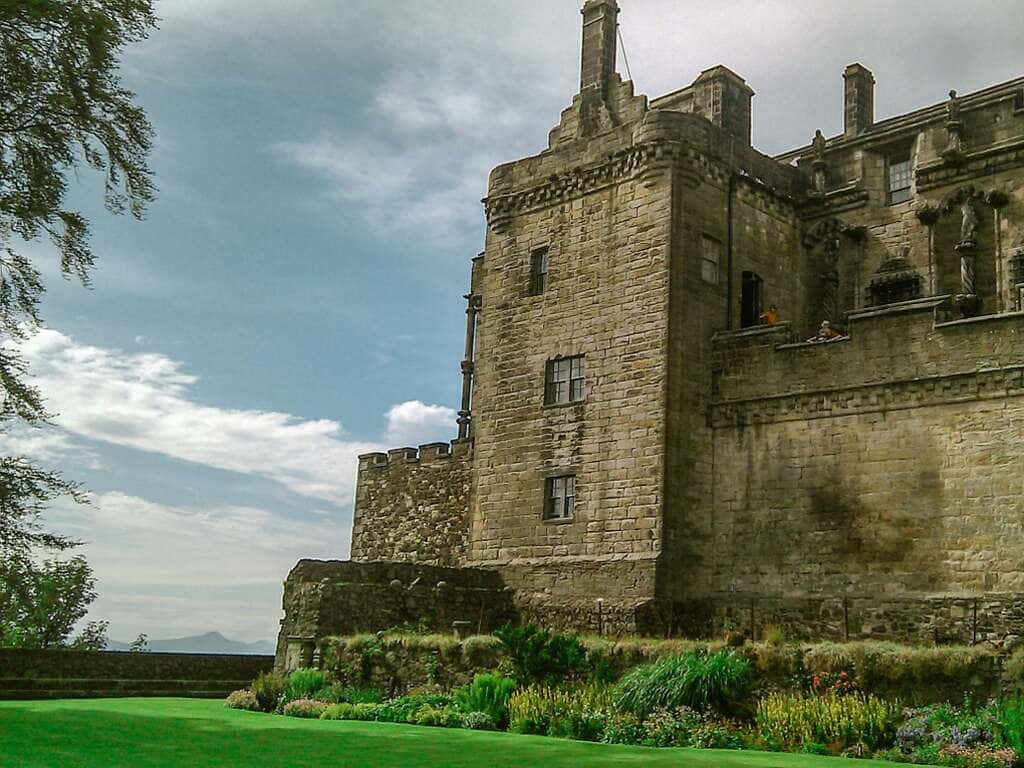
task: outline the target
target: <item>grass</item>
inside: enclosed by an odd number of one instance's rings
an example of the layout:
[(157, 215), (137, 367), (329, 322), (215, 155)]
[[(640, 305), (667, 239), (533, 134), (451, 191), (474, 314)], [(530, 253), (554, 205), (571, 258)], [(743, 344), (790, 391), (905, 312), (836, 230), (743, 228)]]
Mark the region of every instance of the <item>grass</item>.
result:
[[(197, 768), (256, 766), (267, 768), (336, 766), (343, 768), (398, 766), (405, 768), (509, 768), (527, 766), (558, 768), (633, 766), (640, 768), (840, 768), (851, 765), (850, 760), (803, 755), (611, 746), (519, 735), (347, 721), (312, 721), (225, 709), (221, 701), (181, 699), (112, 699), (33, 702), (0, 702), (0, 767), (9, 768), (166, 768), (182, 766)], [(892, 763), (856, 761), (857, 768), (892, 768)]]

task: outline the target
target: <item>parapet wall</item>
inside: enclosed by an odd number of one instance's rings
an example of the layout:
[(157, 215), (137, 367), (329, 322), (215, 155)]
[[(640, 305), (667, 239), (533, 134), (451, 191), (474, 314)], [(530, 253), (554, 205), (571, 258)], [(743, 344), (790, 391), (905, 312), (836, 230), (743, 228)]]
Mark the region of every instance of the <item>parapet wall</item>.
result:
[(513, 597), (498, 572), (471, 568), (452, 568), (404, 563), (301, 560), (291, 571), (284, 585), (283, 606), (285, 614), (278, 639), (276, 664), (279, 669), (290, 669), (315, 663), (314, 654), (324, 637), (381, 631), (405, 625), (423, 627), (438, 632), (451, 632), (455, 622), (464, 622), (470, 632), (489, 632), (514, 619)]
[(0, 649), (0, 699), (82, 698), (136, 696), (222, 697), (232, 691), (247, 686), (259, 673), (270, 670), (274, 657), (259, 655), (193, 654), (146, 652), (140, 653), (123, 652), (20, 649)]
[(432, 443), (415, 448), (403, 448), (360, 456), (354, 512), (351, 557), (357, 561), (387, 561), (449, 566), (462, 562), (468, 535), (469, 496), (472, 461), (472, 442), (455, 440), (450, 443)]
[(861, 637), (882, 636), (931, 641), (946, 626), (964, 641), (976, 597), (980, 602), (983, 639), (997, 640), (1013, 633), (1024, 588), (1024, 541), (1019, 534), (1024, 508), (1024, 479), (1020, 461), (1024, 444), (1024, 313), (1015, 313), (944, 323), (944, 297), (851, 313), (850, 338), (821, 344), (787, 344), (785, 325), (720, 335), (715, 338), (714, 402), (708, 411), (713, 433), (713, 614), (745, 614), (752, 608), (798, 627)]

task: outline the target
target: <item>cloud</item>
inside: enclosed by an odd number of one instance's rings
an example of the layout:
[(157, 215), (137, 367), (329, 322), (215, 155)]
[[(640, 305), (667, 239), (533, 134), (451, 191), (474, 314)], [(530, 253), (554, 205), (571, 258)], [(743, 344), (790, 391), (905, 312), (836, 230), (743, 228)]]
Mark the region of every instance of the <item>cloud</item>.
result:
[(0, 434), (0, 455), (26, 458), (49, 466), (70, 461), (93, 470), (102, 470), (104, 466), (99, 455), (78, 443), (67, 433), (51, 426), (39, 426), (7, 425), (6, 431)]
[(396, 447), (407, 446), (416, 446), (430, 442), (450, 440), (454, 436), (456, 412), (449, 407), (438, 405), (428, 405), (416, 399), (393, 406), (385, 415), (387, 420), (386, 439), (389, 445)]
[(341, 504), (351, 503), (357, 454), (380, 449), (377, 444), (349, 439), (337, 420), (306, 420), (280, 412), (230, 409), (199, 404), (193, 397), (198, 378), (185, 372), (180, 363), (159, 353), (139, 353), (84, 345), (55, 330), (43, 330), (20, 346), (30, 364), (34, 383), (46, 394), (48, 407), (56, 413), (55, 424), (67, 431), (81, 436), (218, 468), (272, 479), (292, 492)]
[(340, 525), (336, 515), (311, 515), (297, 519), (256, 507), (223, 506), (196, 508), (160, 504), (128, 494), (113, 492), (98, 495), (90, 507), (61, 502), (47, 515), (56, 529), (87, 542), (79, 551), (87, 557), (98, 580), (99, 599), (91, 609), (90, 619), (110, 619), (112, 637), (129, 638), (146, 631), (151, 637), (175, 637), (216, 629), (252, 640), (273, 638), (280, 613), (281, 581), (298, 559), (338, 557), (347, 555), (347, 527)]

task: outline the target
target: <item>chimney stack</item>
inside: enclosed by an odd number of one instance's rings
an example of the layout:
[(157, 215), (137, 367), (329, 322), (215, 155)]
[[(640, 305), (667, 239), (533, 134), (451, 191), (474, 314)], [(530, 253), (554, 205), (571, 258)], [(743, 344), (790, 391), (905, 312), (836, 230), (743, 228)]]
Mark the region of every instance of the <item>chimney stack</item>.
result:
[(606, 94), (608, 85), (616, 71), (617, 35), (617, 17), (619, 10), (616, 0), (587, 0), (581, 12), (583, 17), (581, 72), (580, 92), (583, 93), (592, 88), (597, 90), (603, 98)]
[(870, 129), (874, 122), (874, 90), (875, 80), (870, 70), (858, 63), (853, 63), (846, 67), (844, 73), (845, 89), (844, 134), (846, 138), (853, 138)]

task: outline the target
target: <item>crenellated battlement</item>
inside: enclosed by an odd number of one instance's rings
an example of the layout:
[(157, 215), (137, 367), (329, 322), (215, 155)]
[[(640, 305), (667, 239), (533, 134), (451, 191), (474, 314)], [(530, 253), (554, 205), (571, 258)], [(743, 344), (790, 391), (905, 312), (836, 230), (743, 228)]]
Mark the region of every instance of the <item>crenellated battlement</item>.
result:
[(472, 455), (472, 441), (455, 439), (447, 442), (437, 442), (422, 444), (418, 448), (406, 447), (391, 449), (386, 452), (378, 452), (363, 454), (358, 457), (360, 472), (376, 469), (382, 469), (398, 464), (427, 464), (435, 462), (444, 462), (453, 459), (463, 459)]
[(450, 566), (459, 564), (468, 534), (468, 501), (473, 441), (456, 439), (449, 442), (435, 442), (413, 447), (403, 447), (359, 456), (351, 555), (353, 560), (411, 562)]

